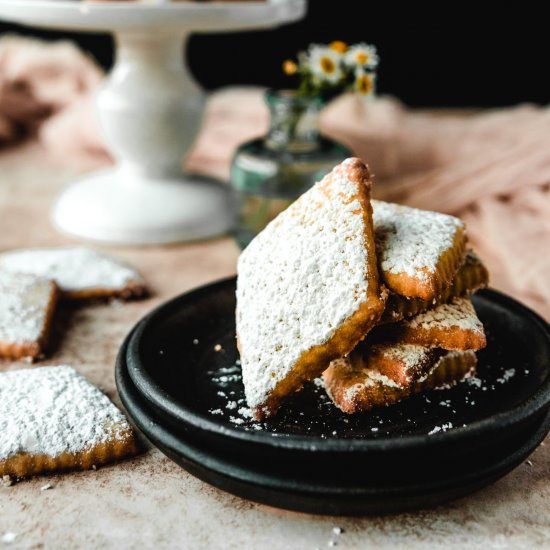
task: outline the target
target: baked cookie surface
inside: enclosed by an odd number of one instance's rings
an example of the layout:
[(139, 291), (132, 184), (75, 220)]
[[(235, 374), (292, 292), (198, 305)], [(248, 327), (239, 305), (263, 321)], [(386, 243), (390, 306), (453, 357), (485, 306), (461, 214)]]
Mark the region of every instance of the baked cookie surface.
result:
[(22, 477), (48, 472), (72, 469), (86, 469), (134, 454), (137, 448), (132, 429), (122, 412), (99, 390), (69, 366), (52, 366), (12, 371), (0, 374), (0, 475), (11, 475)]
[(393, 324), (384, 325), (379, 327), (373, 337), (384, 341), (399, 342), (449, 350), (478, 350), (486, 347), (486, 338), (483, 326), (476, 313), (470, 298), (466, 297), (456, 297), (447, 303), (441, 304), (434, 308), (419, 314), (409, 319)]
[(384, 312), (380, 322), (383, 323), (390, 323), (411, 317), (433, 308), (438, 305), (448, 302), (452, 298), (471, 294), (483, 287), (484, 288), (488, 285), (489, 277), (487, 269), (483, 263), (474, 251), (468, 250), (464, 261), (455, 275), (451, 283), (432, 301), (427, 301), (417, 298), (409, 298), (390, 292), (388, 298)]
[(417, 298), (427, 301), (432, 301), (449, 285), (464, 259), (466, 243), (466, 235), (464, 223), (456, 217), (448, 215), (376, 200), (372, 202), (377, 251), (381, 278), (390, 290), (402, 296)]
[(367, 167), (358, 159), (348, 159), (302, 196), (267, 226), (241, 254), (238, 264), (236, 326), (247, 402), (258, 418), (273, 414), (285, 396), (301, 388), (304, 382), (319, 376), (331, 360), (349, 353), (379, 319), (385, 305), (378, 280), (370, 201), (371, 180)]
[(53, 281), (29, 275), (11, 273), (0, 271), (0, 357), (15, 359), (25, 357), (36, 358), (42, 353), (47, 343), (58, 294), (58, 289)]
[(108, 255), (86, 247), (61, 247), (12, 250), (0, 254), (0, 269), (12, 272), (31, 274), (53, 280), (58, 284), (63, 297), (71, 299), (81, 299), (107, 297), (115, 297), (126, 298), (143, 295), (146, 291), (145, 283), (142, 277), (135, 269)]
[(447, 352), (437, 357), (432, 356), (423, 376), (409, 377), (406, 382), (399, 384), (393, 379), (380, 372), (374, 364), (358, 361), (359, 356), (353, 354), (346, 358), (342, 358), (332, 362), (330, 367), (323, 374), (323, 380), (327, 393), (335, 405), (344, 412), (350, 414), (367, 411), (376, 407), (393, 405), (415, 394), (443, 387), (450, 387), (474, 375), (477, 362), (477, 357), (473, 351)]

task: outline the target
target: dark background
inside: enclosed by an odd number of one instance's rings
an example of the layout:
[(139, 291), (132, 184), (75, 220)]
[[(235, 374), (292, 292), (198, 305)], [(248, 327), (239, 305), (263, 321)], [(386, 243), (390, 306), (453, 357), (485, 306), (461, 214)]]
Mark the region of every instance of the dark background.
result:
[[(289, 81), (281, 72), (281, 62), (312, 42), (326, 43), (338, 39), (350, 42), (365, 41), (377, 45), (382, 62), (379, 68), (378, 89), (380, 93), (391, 93), (412, 106), (501, 106), (523, 102), (548, 103), (550, 83), (550, 31), (543, 14), (517, 4), (508, 9), (495, 4), (499, 9), (483, 3), (485, 17), (480, 14), (482, 4), (440, 3), (438, 8), (423, 6), (419, 3), (388, 2), (377, 4), (360, 0), (310, 0), (308, 17), (299, 23), (267, 31), (234, 34), (196, 35), (191, 38), (188, 50), (189, 64), (197, 80), (206, 88), (211, 90), (229, 84), (257, 84), (274, 87), (288, 87)], [(46, 32), (36, 29), (26, 29), (0, 23), (0, 32), (15, 32), (53, 39), (70, 37), (75, 40), (105, 67), (112, 65), (112, 42), (110, 36)]]

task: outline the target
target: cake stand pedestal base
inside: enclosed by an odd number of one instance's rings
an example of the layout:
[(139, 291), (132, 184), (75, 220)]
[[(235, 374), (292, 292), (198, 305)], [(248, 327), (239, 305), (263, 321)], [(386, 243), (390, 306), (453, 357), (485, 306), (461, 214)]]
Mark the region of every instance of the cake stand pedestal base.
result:
[(144, 179), (126, 174), (119, 168), (89, 175), (72, 184), (60, 197), (55, 205), (52, 215), (54, 225), (63, 233), (96, 241), (123, 244), (158, 244), (206, 238), (225, 233), (231, 228), (234, 222), (229, 190), (222, 184), (206, 179), (181, 176), (152, 180), (150, 176)]

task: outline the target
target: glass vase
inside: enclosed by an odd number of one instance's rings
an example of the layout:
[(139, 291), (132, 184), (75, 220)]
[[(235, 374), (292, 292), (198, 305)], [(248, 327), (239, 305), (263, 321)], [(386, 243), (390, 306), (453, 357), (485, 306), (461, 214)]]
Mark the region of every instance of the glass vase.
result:
[(235, 196), (238, 213), (236, 240), (242, 249), (275, 217), (337, 164), (353, 154), (348, 148), (321, 135), (319, 131), (319, 113), (324, 104), (320, 97), (304, 98), (291, 91), (271, 91), (266, 92), (266, 102), (270, 111), (270, 126), (266, 136), (248, 142), (239, 147), (233, 159), (231, 170), (231, 183)]

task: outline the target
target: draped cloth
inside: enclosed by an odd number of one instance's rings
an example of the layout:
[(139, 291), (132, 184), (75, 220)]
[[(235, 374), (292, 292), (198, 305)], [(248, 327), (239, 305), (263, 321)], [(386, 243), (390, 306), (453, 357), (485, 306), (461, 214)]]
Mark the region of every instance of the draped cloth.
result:
[[(470, 241), (489, 267), (493, 286), (530, 305), (548, 320), (550, 316), (550, 109), (527, 105), (473, 112), (445, 112), (410, 110), (394, 98), (381, 98), (367, 104), (352, 95), (345, 95), (332, 102), (321, 115), (321, 128), (324, 133), (345, 143), (370, 166), (375, 175), (375, 197), (412, 206), (455, 214), (466, 221)], [(93, 97), (103, 77), (95, 63), (69, 43), (48, 44), (8, 36), (0, 41), (0, 148), (16, 147), (23, 139), (37, 139), (58, 162), (77, 162), (83, 170), (101, 166), (112, 161), (102, 139), (93, 104)], [(256, 88), (232, 88), (219, 91), (210, 97), (199, 136), (186, 162), (190, 169), (227, 179), (232, 155), (237, 145), (266, 131), (268, 123), (268, 113), (262, 99), (262, 91)]]

